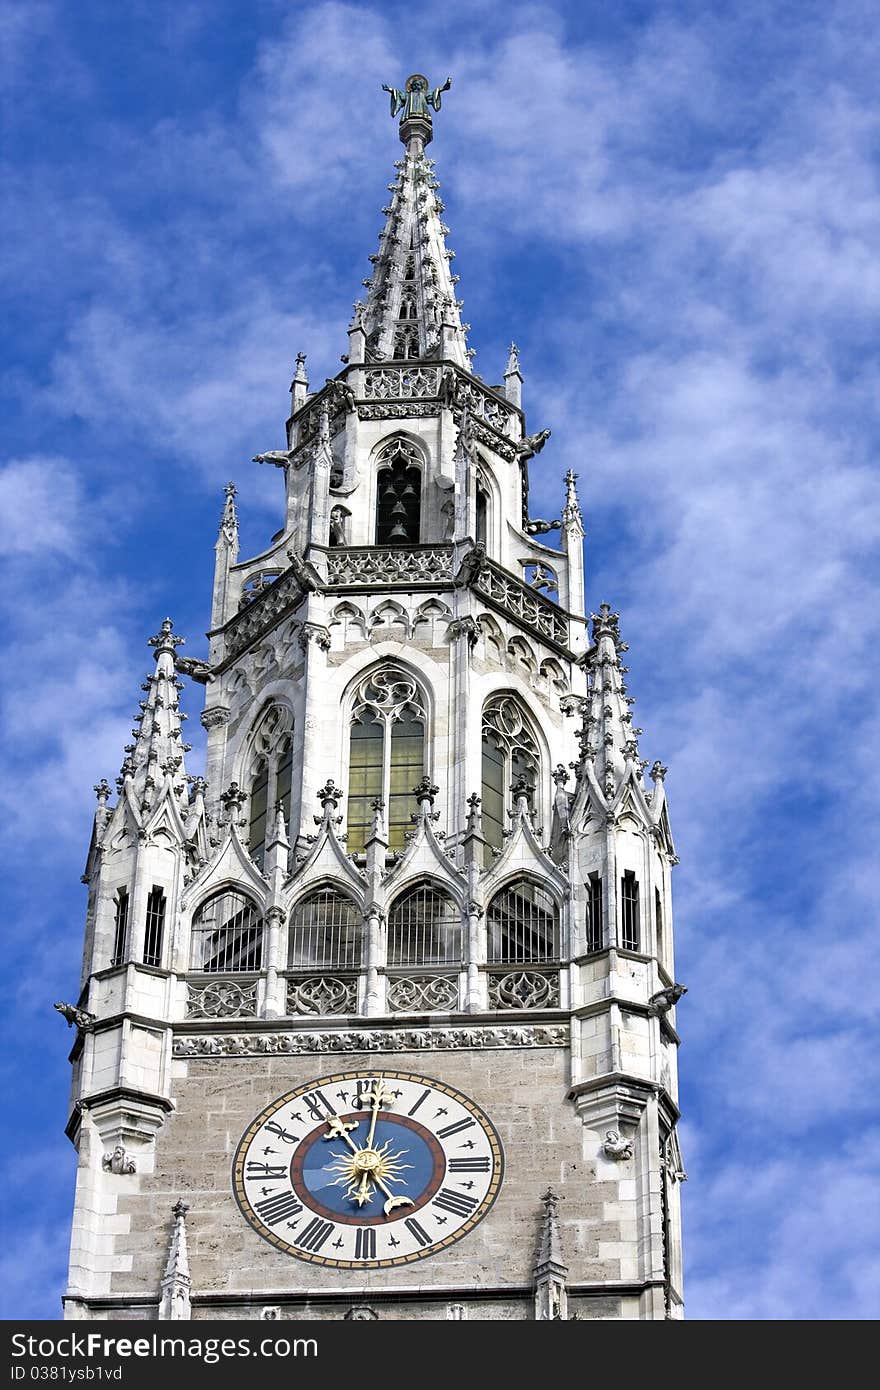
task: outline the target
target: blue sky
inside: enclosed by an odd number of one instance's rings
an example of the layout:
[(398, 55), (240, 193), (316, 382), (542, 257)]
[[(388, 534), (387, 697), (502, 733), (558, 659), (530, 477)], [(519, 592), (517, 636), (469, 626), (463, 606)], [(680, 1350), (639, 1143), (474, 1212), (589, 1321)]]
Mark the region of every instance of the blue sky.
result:
[[(85, 900), (80, 882), (98, 779), (116, 776), (150, 656), (144, 641), (170, 612), (192, 655), (205, 654), (213, 549), (225, 481), (238, 482), (245, 554), (261, 549), (282, 515), (278, 474), (249, 464), (252, 453), (280, 446), (295, 352), (306, 350), (313, 383), (336, 371), (399, 147), (381, 87), (419, 69), (436, 82), (453, 73), (433, 145), (478, 372), (499, 381), (511, 337), (520, 345), (530, 428), (554, 430), (533, 471), (534, 514), (558, 514), (563, 472), (576, 469), (587, 523), (588, 602), (619, 609), (645, 756), (663, 760), (681, 865), (676, 872), (677, 975), (690, 989), (680, 1008), (687, 1304), (694, 1318), (868, 1318), (880, 1313), (876, 1005), (877, 676), (878, 403), (880, 30), (868, 0), (702, 3), (354, 3), (0, 0), (5, 230), (0, 275), (8, 333), (2, 375), (3, 816), (7, 952), (4, 1067), (10, 1133), (1, 1187), (10, 1206), (2, 1283), (6, 1318), (59, 1316), (75, 1159), (65, 1136), (70, 1036), (51, 1003), (76, 997)], [(183, 692), (198, 771), (200, 690)]]

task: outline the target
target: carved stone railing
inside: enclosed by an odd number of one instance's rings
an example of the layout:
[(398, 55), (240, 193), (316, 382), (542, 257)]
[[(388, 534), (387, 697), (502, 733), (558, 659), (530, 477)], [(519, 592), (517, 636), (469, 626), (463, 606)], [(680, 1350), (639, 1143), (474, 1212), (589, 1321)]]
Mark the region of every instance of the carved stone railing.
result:
[(244, 983), (223, 979), (198, 984), (188, 983), (187, 1019), (218, 1019), (236, 1017), (256, 1017), (256, 982)]
[(424, 368), (388, 367), (377, 369), (365, 370), (363, 377), (363, 394), (366, 399), (404, 399), (436, 396), (439, 388), (440, 373), (439, 368)]
[(225, 627), (224, 634), (227, 657), (235, 656), (265, 632), (272, 628), (281, 616), (297, 607), (304, 595), (293, 572), (280, 575), (275, 582), (268, 585)]
[(568, 638), (567, 622), (559, 609), (537, 592), (522, 583), (502, 568), (487, 560), (473, 581), (474, 588), (500, 608), (539, 636), (548, 639), (559, 646), (566, 647)]
[(413, 975), (407, 976), (388, 977), (387, 1001), (389, 1012), (408, 1012), (455, 1011), (459, 1008), (459, 989), (457, 976), (441, 975)]
[(503, 435), (510, 419), (516, 413), (514, 408), (471, 381), (459, 377), (455, 395), (455, 405), (457, 410), (467, 405), (470, 420), (481, 420)]
[(287, 984), (287, 1014), (302, 1016), (324, 1016), (356, 1013), (357, 1008), (357, 978), (352, 976), (322, 976), (289, 978)]
[(327, 552), (328, 586), (337, 586), (387, 584), (402, 585), (423, 584), (434, 585), (439, 581), (451, 581), (453, 577), (453, 552), (451, 546), (404, 547), (341, 548)]
[(559, 970), (532, 969), (520, 966), (512, 969), (489, 972), (489, 1003), (491, 1009), (535, 1009), (559, 1007)]

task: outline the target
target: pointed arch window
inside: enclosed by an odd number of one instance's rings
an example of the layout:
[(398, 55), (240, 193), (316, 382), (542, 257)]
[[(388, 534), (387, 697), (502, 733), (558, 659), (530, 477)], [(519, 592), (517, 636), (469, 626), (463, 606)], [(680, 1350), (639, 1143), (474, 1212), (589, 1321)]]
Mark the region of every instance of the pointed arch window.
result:
[(257, 972), (262, 968), (263, 940), (263, 920), (256, 903), (245, 894), (232, 890), (224, 890), (208, 899), (199, 907), (193, 919), (191, 953), (191, 970), (204, 973)]
[(249, 781), (249, 821), (248, 846), (252, 857), (259, 867), (263, 868), (267, 837), (273, 828), (276, 808), (281, 803), (286, 826), (290, 823), (293, 776), (293, 747), (290, 712), (283, 706), (274, 703), (261, 715), (253, 741), (252, 769)]
[(311, 893), (296, 905), (292, 917), (289, 944), (288, 968), (292, 970), (309, 969), (354, 969), (360, 964), (362, 949), (362, 934), (361, 915), (353, 899), (334, 888), (325, 886)]
[(403, 850), (414, 804), (412, 789), (425, 773), (424, 752), (427, 717), (424, 697), (415, 679), (400, 667), (390, 665), (381, 668), (365, 679), (357, 689), (353, 705), (350, 738), (349, 789), (347, 812), (348, 852), (363, 852), (372, 824), (374, 799), (381, 799), (386, 806), (389, 847), (394, 850)]
[(462, 954), (462, 926), (460, 909), (450, 895), (428, 883), (422, 883), (411, 888), (395, 901), (390, 909), (388, 923), (388, 963), (389, 967), (436, 965), (459, 965)]
[(603, 899), (602, 878), (597, 871), (589, 875), (586, 886), (586, 949), (591, 952), (602, 950), (604, 943)]
[(488, 491), (479, 476), (476, 485), (476, 503), (475, 526), (476, 533), (475, 538), (476, 542), (484, 545), (488, 545), (488, 518), (489, 498)]
[(377, 461), (376, 545), (397, 545), (418, 544), (420, 537), (421, 490), (422, 482), (422, 457), (415, 445), (403, 438), (392, 439), (382, 450)]
[(513, 785), (524, 780), (533, 801), (538, 784), (540, 762), (537, 742), (516, 699), (508, 695), (492, 696), (484, 707), (482, 729), (482, 812), (484, 837), (491, 846), (501, 849)]
[(558, 910), (554, 899), (548, 892), (532, 881), (522, 879), (501, 890), (491, 901), (487, 916), (488, 948), (488, 960), (490, 964), (514, 964), (557, 960), (559, 953), (559, 929)]

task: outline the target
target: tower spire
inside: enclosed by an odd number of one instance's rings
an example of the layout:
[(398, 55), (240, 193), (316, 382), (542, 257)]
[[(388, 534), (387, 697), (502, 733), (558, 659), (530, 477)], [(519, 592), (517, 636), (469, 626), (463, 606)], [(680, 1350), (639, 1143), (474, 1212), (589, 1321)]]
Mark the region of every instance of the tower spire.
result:
[(445, 244), (448, 229), (441, 220), (443, 206), (432, 162), (423, 152), (432, 135), (431, 109), (439, 110), (443, 92), (449, 89), (451, 79), (432, 92), (423, 76), (415, 74), (408, 78), (403, 92), (390, 87), (392, 116), (401, 111), (400, 136), (407, 150), (404, 158), (396, 162), (397, 176), (389, 186), (392, 198), (383, 209), (386, 219), (377, 253), (372, 254), (373, 274), (363, 282), (368, 294), (364, 306), (356, 306), (356, 318), (366, 335), (366, 357), (372, 360), (401, 360), (449, 357), (462, 368), (469, 368), (466, 328), (462, 323), (454, 289), (458, 278), (449, 271), (454, 254)]
[(154, 672), (146, 677), (143, 687), (147, 693), (135, 717), (134, 743), (127, 746), (120, 779), (123, 784), (131, 780), (131, 793), (143, 812), (153, 804), (167, 777), (171, 782), (174, 795), (183, 809), (187, 802), (184, 754), (191, 749), (182, 739), (181, 723), (187, 716), (179, 710), (178, 692), (182, 685), (177, 676), (174, 665), (175, 649), (186, 640), (174, 633), (172, 619), (166, 618), (157, 634), (149, 639), (149, 645), (155, 648), (156, 663)]

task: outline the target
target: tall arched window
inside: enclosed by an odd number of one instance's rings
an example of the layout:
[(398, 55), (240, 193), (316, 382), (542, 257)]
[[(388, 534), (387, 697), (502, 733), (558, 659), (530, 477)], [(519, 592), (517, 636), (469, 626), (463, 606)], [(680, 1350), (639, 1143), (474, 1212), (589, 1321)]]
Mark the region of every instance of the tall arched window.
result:
[(488, 492), (478, 478), (476, 486), (476, 505), (475, 526), (476, 532), (475, 541), (484, 545), (488, 545), (488, 509), (489, 503)]
[(392, 904), (388, 921), (388, 966), (459, 965), (462, 953), (462, 930), (460, 909), (450, 895), (424, 882), (409, 889)]
[(395, 438), (383, 447), (377, 461), (376, 545), (418, 544), (420, 536), (421, 493), (421, 456), (415, 445), (403, 438)]
[(340, 969), (355, 968), (360, 964), (362, 943), (361, 914), (352, 898), (326, 885), (309, 894), (296, 905), (292, 916), (289, 945), (288, 968), (292, 970), (305, 969)]
[(511, 789), (519, 782), (524, 781), (533, 796), (537, 788), (540, 762), (537, 742), (516, 699), (509, 695), (503, 694), (491, 697), (484, 707), (482, 731), (482, 806), (483, 834), (490, 845), (500, 849), (503, 844), (503, 833), (511, 800)]
[(350, 739), (349, 788), (347, 813), (348, 845), (349, 852), (362, 852), (373, 820), (373, 801), (378, 798), (385, 802), (390, 849), (402, 850), (414, 807), (413, 789), (424, 774), (424, 748), (426, 717), (424, 697), (412, 676), (400, 667), (388, 665), (368, 676), (357, 689), (353, 706)]
[(256, 972), (262, 968), (263, 938), (263, 921), (257, 904), (247, 896), (235, 890), (223, 890), (200, 905), (193, 919), (190, 967), (192, 971), (209, 973)]
[(275, 812), (279, 802), (283, 807), (285, 823), (289, 827), (293, 776), (293, 749), (290, 712), (283, 705), (273, 704), (260, 717), (252, 743), (251, 770), (249, 780), (249, 826), (248, 845), (252, 857), (262, 869), (267, 837), (273, 828)]
[(559, 953), (558, 913), (555, 901), (549, 893), (531, 881), (522, 879), (501, 890), (491, 901), (487, 917), (488, 949), (489, 964), (513, 964), (556, 960)]

